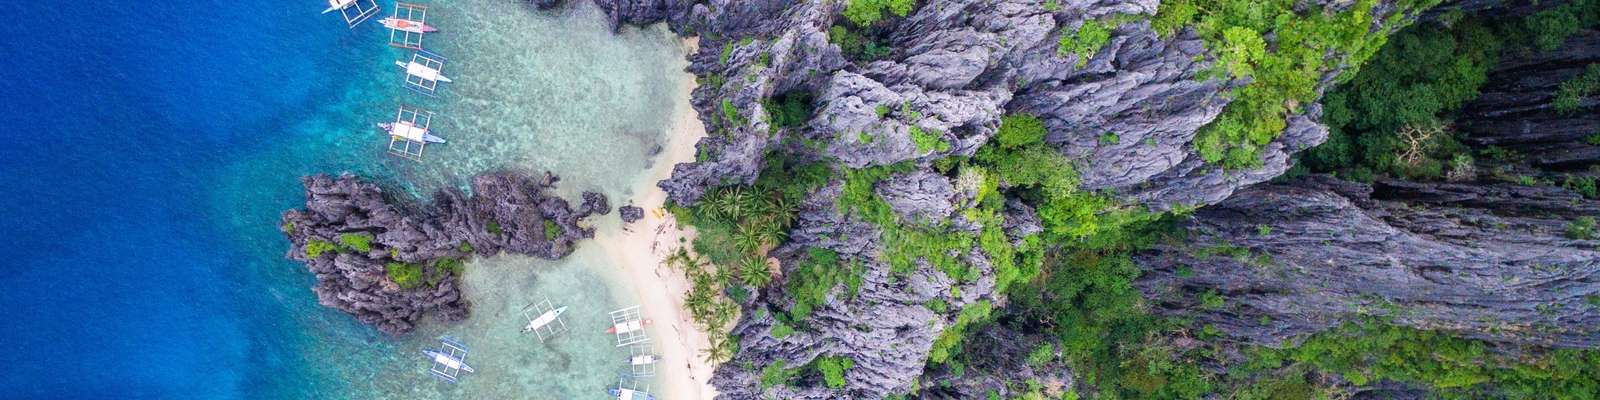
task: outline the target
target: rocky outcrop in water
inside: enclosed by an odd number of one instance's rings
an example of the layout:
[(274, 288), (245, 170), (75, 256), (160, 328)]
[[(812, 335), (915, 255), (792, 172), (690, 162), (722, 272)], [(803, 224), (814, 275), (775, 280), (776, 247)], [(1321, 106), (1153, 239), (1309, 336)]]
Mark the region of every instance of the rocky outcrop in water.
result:
[[(417, 204), (405, 194), (387, 193), (378, 184), (349, 175), (334, 177), (319, 175), (302, 178), (306, 188), (306, 208), (284, 212), (282, 228), (291, 245), (287, 257), (305, 263), (318, 280), (313, 288), (321, 304), (343, 311), (389, 335), (407, 334), (425, 314), (447, 321), (466, 318), (469, 308), (458, 287), (459, 262), (478, 255), (492, 255), (504, 252), (556, 259), (571, 253), (577, 240), (593, 237), (593, 230), (580, 225), (581, 218), (609, 211), (603, 194), (584, 193), (584, 203), (574, 210), (566, 200), (546, 194), (558, 179), (548, 174), (539, 178), (513, 173), (492, 173), (472, 178), (472, 196), (455, 189), (439, 191), (428, 205)], [(415, 273), (399, 282), (391, 276), (390, 269)]]
[(625, 224), (630, 224), (644, 218), (644, 210), (639, 207), (631, 205), (619, 207), (619, 216)]

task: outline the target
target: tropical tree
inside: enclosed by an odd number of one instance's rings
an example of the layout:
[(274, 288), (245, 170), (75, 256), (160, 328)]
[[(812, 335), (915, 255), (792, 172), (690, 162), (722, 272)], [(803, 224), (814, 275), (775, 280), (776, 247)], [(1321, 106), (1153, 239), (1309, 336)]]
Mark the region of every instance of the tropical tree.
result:
[(747, 285), (758, 288), (762, 288), (771, 282), (772, 278), (768, 266), (767, 262), (759, 257), (751, 256), (741, 260), (739, 268), (739, 277), (741, 281)]

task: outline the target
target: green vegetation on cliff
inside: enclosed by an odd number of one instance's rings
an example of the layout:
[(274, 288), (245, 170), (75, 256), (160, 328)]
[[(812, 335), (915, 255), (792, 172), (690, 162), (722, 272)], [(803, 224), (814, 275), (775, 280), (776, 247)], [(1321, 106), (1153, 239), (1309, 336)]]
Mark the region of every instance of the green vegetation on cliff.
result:
[[(1260, 151), (1287, 127), (1287, 116), (1305, 111), (1303, 107), (1318, 99), (1317, 88), (1325, 75), (1342, 69), (1341, 80), (1349, 77), (1384, 44), (1388, 32), (1374, 27), (1376, 0), (1358, 0), (1346, 10), (1332, 13), (1316, 9), (1297, 11), (1298, 2), (1291, 0), (1241, 0), (1207, 1), (1178, 0), (1163, 2), (1152, 24), (1159, 32), (1170, 33), (1182, 26), (1192, 27), (1206, 43), (1216, 57), (1216, 66), (1211, 76), (1221, 78), (1248, 79), (1248, 83), (1232, 91), (1233, 99), (1218, 117), (1200, 131), (1195, 141), (1198, 152), (1207, 162), (1219, 164), (1227, 168), (1250, 168), (1261, 164)], [(1399, 13), (1429, 8), (1440, 0), (1403, 0), (1396, 3)], [(1396, 19), (1387, 25), (1399, 27)]]
[[(1301, 159), (1310, 171), (1337, 173), (1348, 179), (1367, 180), (1378, 174), (1416, 180), (1468, 178), (1475, 172), (1476, 158), (1485, 157), (1499, 161), (1509, 158), (1504, 152), (1487, 149), (1474, 154), (1460, 142), (1452, 128), (1455, 111), (1479, 96), (1479, 89), (1487, 80), (1488, 71), (1503, 57), (1517, 57), (1528, 52), (1551, 51), (1580, 27), (1591, 27), (1600, 22), (1600, 1), (1577, 0), (1518, 19), (1488, 19), (1481, 17), (1457, 17), (1429, 23), (1398, 33), (1351, 81), (1335, 87), (1324, 98), (1323, 122), (1331, 129), (1326, 143), (1305, 153)], [(1587, 86), (1582, 74), (1560, 87), (1553, 105), (1559, 112), (1572, 112)], [(1593, 80), (1600, 80), (1600, 67), (1594, 67)]]

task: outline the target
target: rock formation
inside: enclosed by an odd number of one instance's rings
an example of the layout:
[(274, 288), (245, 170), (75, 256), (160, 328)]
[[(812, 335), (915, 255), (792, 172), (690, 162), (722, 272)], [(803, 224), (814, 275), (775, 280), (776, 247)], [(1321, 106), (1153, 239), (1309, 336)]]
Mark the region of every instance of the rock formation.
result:
[[(1165, 313), (1197, 316), (1198, 324), (1212, 324), (1232, 337), (1259, 344), (1274, 345), (1327, 329), (1359, 315), (1379, 315), (1406, 326), (1455, 332), (1463, 336), (1508, 343), (1571, 347), (1600, 346), (1600, 316), (1589, 302), (1600, 294), (1600, 240), (1567, 237), (1568, 222), (1580, 217), (1600, 214), (1600, 204), (1557, 187), (1524, 186), (1512, 183), (1471, 184), (1382, 181), (1369, 185), (1316, 176), (1251, 188), (1219, 204), (1199, 210), (1187, 226), (1188, 240), (1179, 244), (1163, 244), (1139, 257), (1140, 264), (1149, 268), (1138, 283)], [(1220, 309), (1205, 311), (1197, 297), (1211, 290), (1226, 300)]]
[[(698, 161), (677, 165), (671, 178), (658, 183), (678, 205), (692, 205), (714, 187), (754, 183), (769, 156), (829, 162), (852, 168), (902, 164), (913, 166), (872, 188), (900, 217), (969, 233), (984, 228), (951, 210), (971, 198), (932, 165), (939, 159), (969, 156), (996, 134), (1002, 114), (1027, 113), (1040, 117), (1050, 132), (1045, 141), (1073, 161), (1084, 186), (1158, 211), (1203, 206), (1188, 225), (1194, 240), (1159, 247), (1137, 257), (1148, 273), (1138, 284), (1158, 301), (1156, 312), (1191, 315), (1198, 294), (1215, 291), (1229, 300), (1221, 310), (1197, 313), (1231, 337), (1266, 345), (1327, 328), (1353, 314), (1383, 314), (1407, 325), (1514, 343), (1593, 347), (1596, 315), (1585, 303), (1594, 297), (1595, 242), (1565, 238), (1567, 220), (1596, 212), (1594, 202), (1551, 187), (1533, 188), (1487, 181), (1455, 184), (1382, 181), (1369, 185), (1313, 177), (1249, 188), (1286, 173), (1294, 153), (1320, 144), (1327, 136), (1319, 104), (1303, 104), (1277, 137), (1260, 149), (1261, 167), (1229, 170), (1203, 161), (1195, 150), (1196, 134), (1233, 100), (1227, 92), (1249, 82), (1205, 77), (1216, 58), (1192, 29), (1162, 37), (1140, 19), (1114, 27), (1106, 44), (1087, 58), (1058, 52), (1058, 38), (1087, 22), (1119, 15), (1152, 16), (1161, 5), (1155, 0), (1060, 0), (978, 0), (922, 1), (906, 15), (870, 28), (882, 55), (847, 54), (838, 30), (846, 2), (813, 0), (593, 0), (619, 24), (667, 23), (680, 34), (701, 37), (689, 69), (701, 82), (691, 101), (711, 134), (697, 145)], [(806, 198), (787, 242), (773, 250), (787, 280), (812, 249), (827, 250), (861, 272), (858, 286), (838, 285), (795, 333), (775, 339), (776, 313), (796, 302), (780, 282), (750, 298), (735, 328), (740, 350), (712, 379), (727, 399), (876, 397), (908, 391), (929, 356), (931, 345), (965, 306), (1004, 303), (982, 251), (955, 254), (984, 278), (960, 282), (921, 262), (908, 274), (891, 274), (879, 259), (884, 247), (879, 227), (837, 212), (841, 182), (836, 179)], [(1512, 168), (1567, 171), (1592, 165), (1598, 152), (1586, 140), (1598, 123), (1592, 118), (1557, 117), (1548, 109), (1549, 89), (1593, 59), (1596, 50), (1580, 48), (1503, 65), (1462, 126), (1471, 144), (1509, 146), (1550, 157)], [(793, 385), (761, 386), (759, 369), (779, 361), (796, 368), (826, 355), (855, 359), (843, 389), (827, 389), (817, 376), (800, 376)], [(1017, 367), (1018, 333), (991, 326), (972, 335), (998, 351), (976, 361), (1069, 383), (1072, 377)], [(1003, 227), (1012, 241), (1042, 229), (1034, 205), (1016, 198), (1006, 200)], [(807, 121), (780, 127), (772, 118), (772, 100), (806, 93), (814, 110)], [(979, 374), (939, 389), (922, 388), (928, 397), (972, 398), (993, 387)], [(1461, 0), (1438, 10), (1533, 12), (1539, 7), (1484, 0)], [(1396, 13), (1396, 2), (1383, 0), (1374, 8), (1371, 30), (1389, 30), (1417, 16)], [(1297, 9), (1343, 10), (1353, 1), (1296, 1)], [(1401, 395), (1419, 392), (1383, 383), (1372, 389)], [(1323, 72), (1319, 93), (1333, 83), (1337, 67)], [(1600, 44), (1589, 30), (1574, 40)], [(932, 301), (947, 302), (943, 313), (925, 306)]]
[[(603, 194), (584, 193), (585, 202), (574, 211), (565, 200), (543, 193), (558, 180), (551, 174), (538, 178), (512, 173), (491, 173), (472, 178), (472, 196), (455, 189), (440, 190), (429, 205), (419, 205), (402, 195), (388, 194), (375, 183), (349, 175), (334, 177), (323, 175), (305, 177), (306, 209), (284, 212), (282, 229), (292, 245), (286, 256), (305, 263), (318, 280), (313, 288), (321, 304), (349, 314), (391, 336), (409, 332), (426, 313), (446, 321), (466, 318), (469, 304), (462, 298), (456, 277), (460, 261), (478, 255), (491, 255), (507, 252), (556, 260), (570, 253), (577, 240), (593, 237), (593, 229), (581, 226), (579, 220), (592, 214), (609, 212)], [(421, 271), (413, 287), (403, 287), (388, 275), (389, 268), (413, 268)]]
[(619, 207), (619, 216), (625, 224), (630, 224), (644, 218), (644, 210), (639, 207), (631, 205)]
[[(1261, 150), (1262, 167), (1229, 171), (1201, 160), (1193, 145), (1198, 129), (1212, 121), (1231, 100), (1223, 93), (1245, 82), (1200, 78), (1214, 59), (1198, 37), (1187, 29), (1165, 39), (1144, 20), (1115, 27), (1108, 44), (1087, 59), (1058, 53), (1058, 38), (1086, 22), (1119, 14), (1154, 15), (1159, 1), (1060, 1), (1049, 11), (1042, 0), (957, 0), (926, 2), (875, 30), (888, 54), (868, 60), (847, 57), (830, 27), (842, 23), (843, 1), (595, 0), (618, 23), (665, 22), (681, 34), (701, 37), (689, 69), (701, 82), (691, 101), (711, 134), (697, 145), (697, 162), (677, 165), (671, 178), (658, 183), (676, 204), (693, 205), (712, 187), (754, 183), (769, 153), (791, 158), (832, 160), (851, 169), (911, 162), (916, 170), (881, 183), (875, 189), (903, 218), (949, 224), (948, 229), (975, 232), (983, 227), (950, 211), (962, 200), (947, 178), (932, 169), (932, 160), (971, 155), (997, 132), (1002, 114), (1029, 113), (1040, 117), (1052, 133), (1045, 140), (1077, 163), (1085, 188), (1120, 193), (1124, 199), (1158, 210), (1218, 203), (1240, 188), (1283, 174), (1292, 153), (1319, 144), (1327, 136), (1315, 104), (1290, 117), (1282, 135)], [(805, 365), (821, 355), (854, 358), (843, 393), (866, 399), (907, 392), (927, 359), (931, 344), (964, 306), (975, 303), (1000, 304), (986, 260), (977, 248), (958, 255), (969, 266), (986, 272), (978, 282), (959, 283), (923, 263), (905, 279), (893, 279), (878, 258), (882, 245), (875, 226), (839, 215), (833, 204), (840, 186), (837, 181), (808, 198), (788, 241), (773, 252), (788, 275), (809, 249), (828, 249), (863, 269), (861, 286), (852, 296), (841, 284), (807, 322), (809, 327), (783, 339), (771, 338), (773, 316), (752, 310), (785, 309), (793, 302), (778, 284), (750, 301), (733, 333), (743, 339), (731, 365)], [(727, 398), (834, 398), (841, 394), (805, 377), (796, 385), (763, 389), (753, 368), (721, 367), (713, 380)], [(810, 94), (814, 113), (799, 126), (774, 126), (770, 100), (796, 93)], [(1004, 227), (1013, 240), (1040, 229), (1031, 205), (1013, 198), (1007, 202)], [(1404, 18), (1386, 3), (1377, 9), (1372, 30), (1386, 29)], [(933, 313), (924, 304), (936, 300), (950, 304), (946, 313)], [(1337, 9), (1348, 5), (1341, 2), (1316, 2), (1309, 6)], [(1122, 139), (1112, 144), (1099, 138), (1112, 131)]]
[[(1325, 329), (1359, 315), (1381, 315), (1396, 323), (1505, 344), (1584, 348), (1600, 346), (1600, 283), (1600, 242), (1582, 231), (1583, 219), (1600, 216), (1600, 202), (1577, 191), (1569, 182), (1599, 177), (1600, 147), (1588, 139), (1600, 131), (1600, 97), (1580, 98), (1577, 112), (1560, 112), (1552, 106), (1559, 85), (1600, 63), (1600, 31), (1580, 29), (1553, 51), (1525, 51), (1504, 57), (1491, 71), (1479, 97), (1458, 112), (1455, 126), (1466, 145), (1479, 149), (1499, 148), (1509, 155), (1477, 159), (1476, 174), (1454, 182), (1413, 182), (1382, 178), (1368, 185), (1322, 176), (1305, 177), (1246, 190), (1217, 205), (1199, 210), (1187, 227), (1190, 237), (1187, 243), (1163, 245), (1139, 258), (1148, 271), (1139, 283), (1164, 313), (1192, 315), (1237, 339), (1272, 346)], [(1222, 310), (1196, 311), (1196, 296), (1214, 291), (1227, 302)], [(1495, 2), (1470, 1), (1455, 5), (1467, 9), (1499, 9)], [(1525, 15), (1538, 10), (1519, 3), (1506, 12)]]

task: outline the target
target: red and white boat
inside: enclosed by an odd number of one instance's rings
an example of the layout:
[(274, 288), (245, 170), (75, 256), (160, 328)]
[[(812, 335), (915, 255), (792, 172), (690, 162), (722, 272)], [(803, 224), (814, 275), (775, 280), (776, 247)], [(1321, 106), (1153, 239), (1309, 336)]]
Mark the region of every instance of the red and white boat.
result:
[(631, 320), (617, 323), (607, 329), (607, 334), (617, 334), (628, 333), (641, 330), (652, 323), (652, 319), (643, 319), (639, 320)]
[(429, 33), (439, 31), (436, 27), (426, 24), (422, 22), (391, 17), (380, 20), (381, 24), (388, 28), (401, 31), (416, 33)]

